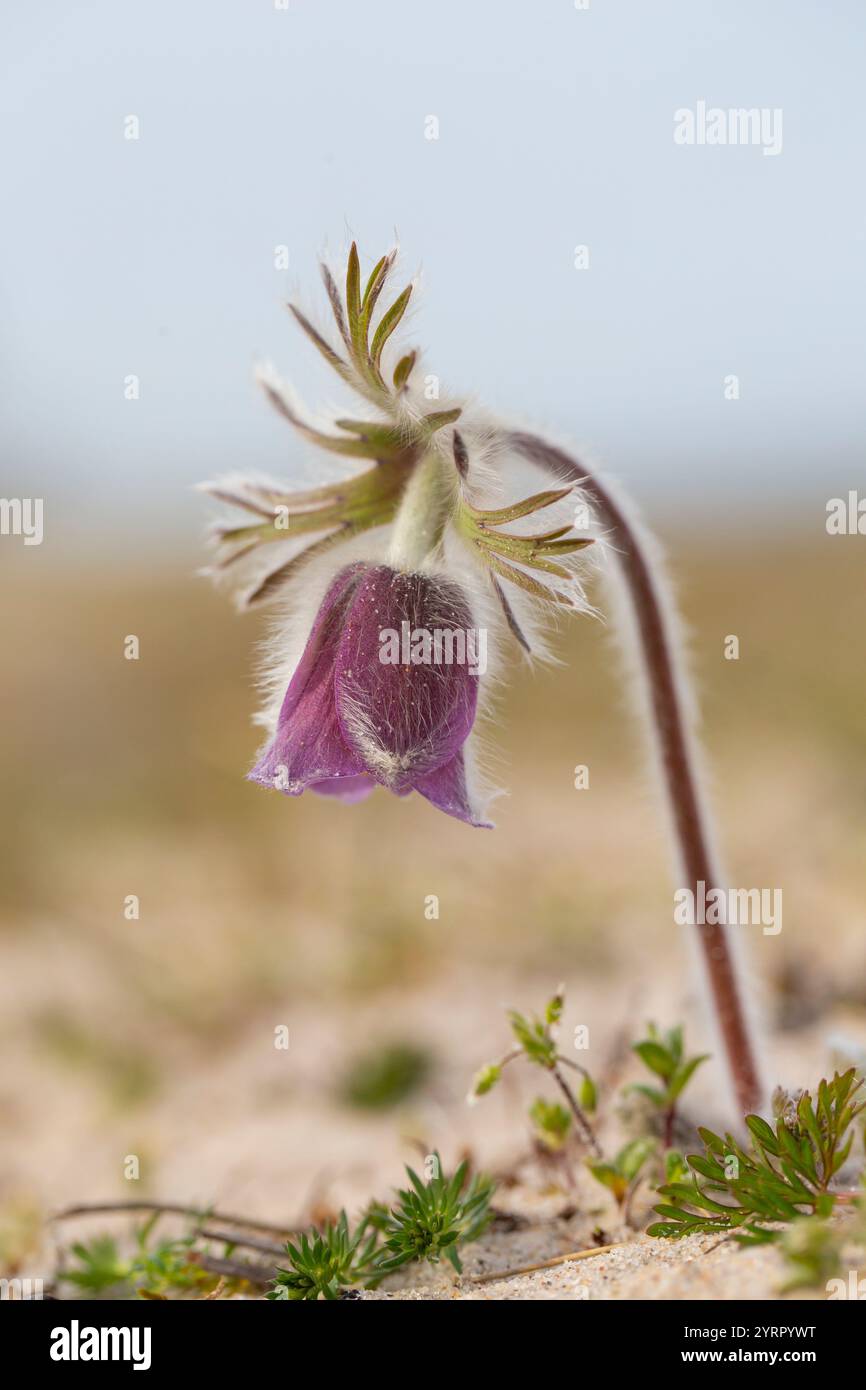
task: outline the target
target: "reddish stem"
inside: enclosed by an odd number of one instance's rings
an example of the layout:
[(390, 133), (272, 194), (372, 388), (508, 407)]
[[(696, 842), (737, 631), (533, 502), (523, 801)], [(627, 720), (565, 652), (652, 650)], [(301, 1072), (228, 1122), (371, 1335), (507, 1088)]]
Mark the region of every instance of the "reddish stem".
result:
[[(723, 883), (709, 842), (688, 727), (677, 682), (673, 643), (657, 582), (636, 531), (602, 484), (565, 452), (531, 433), (511, 432), (505, 441), (524, 457), (561, 479), (579, 483), (610, 535), (626, 580), (637, 621), (641, 651), (650, 691), (655, 730), (686, 883), (697, 893), (697, 884), (703, 881), (707, 892)], [(760, 1108), (763, 1093), (742, 990), (726, 930), (721, 924), (697, 927), (705, 971), (739, 1109), (744, 1114)]]
[(670, 1149), (673, 1145), (674, 1130), (676, 1115), (676, 1107), (672, 1104), (665, 1109), (664, 1120), (663, 1143), (665, 1149)]

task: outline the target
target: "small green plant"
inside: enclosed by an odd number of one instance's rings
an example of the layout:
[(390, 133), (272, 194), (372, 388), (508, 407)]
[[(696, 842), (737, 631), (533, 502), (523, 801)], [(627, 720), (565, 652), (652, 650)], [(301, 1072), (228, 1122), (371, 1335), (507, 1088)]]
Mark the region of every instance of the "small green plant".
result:
[(630, 1214), (630, 1204), (640, 1182), (643, 1170), (656, 1148), (654, 1141), (640, 1138), (631, 1141), (620, 1149), (613, 1161), (588, 1162), (587, 1166), (595, 1179), (610, 1190), (620, 1210), (628, 1221)]
[(351, 1063), (343, 1080), (341, 1091), (343, 1097), (350, 1105), (360, 1108), (384, 1110), (397, 1105), (418, 1090), (426, 1080), (431, 1070), (431, 1058), (427, 1051), (412, 1044), (397, 1041), (374, 1048), (362, 1054)]
[(649, 1226), (649, 1235), (673, 1237), (702, 1232), (731, 1232), (741, 1244), (760, 1244), (777, 1239), (782, 1228), (804, 1216), (828, 1217), (837, 1200), (829, 1185), (848, 1157), (855, 1137), (853, 1121), (866, 1107), (866, 1102), (857, 1098), (863, 1082), (854, 1069), (820, 1082), (815, 1100), (808, 1091), (781, 1106), (774, 1129), (765, 1119), (753, 1114), (745, 1117), (753, 1144), (749, 1153), (729, 1134), (722, 1138), (707, 1129), (698, 1129), (706, 1152), (687, 1156), (691, 1180), (670, 1182), (659, 1189), (659, 1195), (668, 1199), (654, 1209), (664, 1220)]
[(662, 1120), (662, 1142), (666, 1149), (671, 1147), (674, 1137), (678, 1103), (686, 1086), (699, 1066), (708, 1059), (709, 1053), (689, 1057), (685, 1054), (682, 1026), (675, 1027), (663, 1034), (650, 1022), (645, 1038), (633, 1044), (632, 1049), (658, 1081), (653, 1085), (638, 1083), (631, 1088), (646, 1097), (659, 1113)]
[(550, 1102), (539, 1096), (530, 1108), (529, 1116), (533, 1126), (534, 1137), (541, 1146), (552, 1153), (559, 1153), (567, 1143), (572, 1125), (572, 1115), (568, 1110), (557, 1102)]
[(61, 1271), (59, 1278), (90, 1294), (99, 1295), (126, 1282), (131, 1273), (131, 1261), (122, 1259), (115, 1239), (110, 1236), (98, 1236), (87, 1242), (77, 1242), (71, 1246), (71, 1254), (77, 1262), (76, 1266)]
[(321, 1297), (331, 1300), (338, 1298), (341, 1289), (360, 1284), (374, 1288), (385, 1275), (413, 1261), (437, 1262), (444, 1255), (458, 1273), (463, 1270), (457, 1247), (477, 1239), (491, 1221), (490, 1202), (495, 1185), (480, 1174), (468, 1181), (468, 1165), (462, 1162), (450, 1179), (443, 1176), (438, 1153), (430, 1156), (433, 1175), (424, 1182), (412, 1168), (406, 1167), (411, 1187), (398, 1191), (395, 1204), (388, 1210), (378, 1203), (372, 1203), (352, 1234), (344, 1211), (336, 1222), (302, 1236), (300, 1241), (286, 1243), (291, 1268), (279, 1270), (271, 1290), (265, 1295), (269, 1300), (313, 1301)]
[[(564, 1006), (564, 991), (562, 986), (547, 1003), (542, 1017), (527, 1017), (512, 1009), (508, 1015), (511, 1028), (518, 1046), (507, 1053), (497, 1062), (485, 1065), (474, 1077), (468, 1100), (473, 1101), (490, 1092), (500, 1079), (504, 1067), (521, 1057), (549, 1072), (566, 1101), (582, 1140), (600, 1159), (601, 1151), (587, 1115), (595, 1110), (597, 1097), (595, 1084), (586, 1069), (561, 1053), (558, 1048), (556, 1034)], [(578, 1100), (563, 1071), (564, 1067), (578, 1072), (582, 1077)]]
[(190, 1259), (196, 1242), (194, 1236), (161, 1239), (150, 1243), (160, 1213), (156, 1213), (135, 1231), (135, 1249), (129, 1257), (122, 1256), (116, 1240), (110, 1236), (98, 1236), (88, 1243), (78, 1242), (70, 1250), (78, 1264), (60, 1272), (58, 1278), (91, 1295), (100, 1296), (113, 1290), (143, 1297), (163, 1297), (172, 1292), (206, 1291), (215, 1285), (216, 1279)]
[(370, 1274), (370, 1264), (378, 1243), (378, 1233), (374, 1228), (364, 1240), (367, 1228), (366, 1222), (362, 1221), (354, 1234), (350, 1233), (346, 1212), (341, 1210), (338, 1220), (308, 1234), (304, 1233), (297, 1243), (287, 1242), (286, 1248), (291, 1261), (291, 1269), (279, 1269), (273, 1287), (265, 1294), (268, 1300), (301, 1301), (337, 1300), (341, 1288), (363, 1281)]
[(441, 1174), (438, 1155), (433, 1155), (436, 1174), (424, 1183), (410, 1167), (406, 1169), (412, 1187), (398, 1192), (398, 1202), (391, 1212), (385, 1233), (384, 1249), (377, 1265), (380, 1274), (390, 1272), (415, 1259), (436, 1263), (443, 1253), (459, 1274), (463, 1270), (457, 1249), (458, 1244), (474, 1241), (483, 1233), (492, 1218), (489, 1208), (494, 1186), (488, 1178), (476, 1174), (467, 1185), (468, 1166), (462, 1162), (450, 1180)]

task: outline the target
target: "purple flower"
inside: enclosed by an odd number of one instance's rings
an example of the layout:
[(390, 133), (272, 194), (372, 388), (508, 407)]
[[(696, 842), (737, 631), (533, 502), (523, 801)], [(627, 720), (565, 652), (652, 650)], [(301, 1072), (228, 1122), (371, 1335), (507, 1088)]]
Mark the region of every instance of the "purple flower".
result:
[[(465, 658), (466, 634), (474, 633), (469, 605), (459, 585), (443, 579), (360, 563), (344, 568), (332, 582), (322, 602), (302, 656), (283, 700), (274, 737), (249, 775), (256, 782), (296, 796), (309, 789), (351, 802), (365, 797), (378, 783), (401, 796), (415, 790), (448, 814), (473, 825), (486, 825), (471, 804), (467, 788), (464, 747), (477, 713), (478, 678)], [(454, 634), (463, 634), (463, 660), (454, 661)]]
[[(528, 653), (537, 650), (535, 612), (580, 611), (585, 605), (577, 559), (593, 537), (574, 533), (575, 484), (569, 480), (519, 499), (500, 489), (489, 421), (474, 421), (456, 401), (441, 401), (431, 410), (417, 370), (418, 353), (391, 342), (414, 290), (409, 283), (385, 309), (382, 296), (397, 253), (381, 256), (364, 283), (356, 245), (349, 251), (343, 295), (328, 267), (321, 267), (340, 342), (330, 342), (295, 305), (294, 318), (318, 351), (363, 403), (360, 414), (341, 414), (324, 429), (308, 416), (294, 395), (268, 368), (259, 377), (270, 401), (305, 441), (342, 460), (346, 471), (300, 491), (271, 478), (230, 475), (202, 485), (213, 497), (244, 510), (243, 522), (217, 525), (215, 577), (229, 571), (239, 582), (245, 606), (268, 602), (281, 592), (295, 605), (303, 590), (307, 567), (351, 543), (358, 562), (336, 569), (278, 713), (269, 707), (264, 717), (273, 737), (250, 774), (252, 780), (296, 796), (308, 788), (349, 802), (365, 798), (378, 783), (401, 796), (415, 790), (444, 812), (472, 825), (484, 825), (467, 785), (467, 743), (477, 710), (478, 677), (486, 671), (488, 629), (471, 627), (475, 609)], [(539, 512), (545, 520), (540, 531), (522, 524)], [(282, 674), (282, 638), (270, 648)], [(367, 532), (380, 533), (366, 550), (361, 539)], [(372, 557), (387, 554), (388, 566)]]

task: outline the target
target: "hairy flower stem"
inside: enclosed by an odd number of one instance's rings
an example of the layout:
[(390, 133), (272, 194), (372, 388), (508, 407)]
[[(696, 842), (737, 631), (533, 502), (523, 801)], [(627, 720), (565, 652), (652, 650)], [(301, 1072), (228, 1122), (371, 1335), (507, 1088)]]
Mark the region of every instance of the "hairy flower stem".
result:
[(396, 568), (409, 572), (420, 569), (428, 557), (440, 544), (450, 515), (453, 509), (456, 486), (456, 475), (453, 465), (447, 464), (440, 454), (432, 450), (416, 466), (408, 481), (395, 519), (389, 556), (390, 563)]
[[(711, 847), (707, 815), (700, 794), (694, 754), (679, 687), (674, 640), (665, 617), (658, 574), (654, 574), (636, 531), (601, 483), (567, 453), (529, 432), (508, 432), (503, 441), (527, 459), (561, 479), (578, 483), (609, 532), (626, 580), (637, 623), (641, 653), (650, 692), (653, 722), (685, 880), (694, 892), (699, 881), (709, 888), (722, 886), (721, 875)], [(720, 1036), (741, 1115), (760, 1109), (764, 1096), (754, 1042), (751, 1035), (742, 980), (738, 976), (730, 942), (724, 925), (707, 925), (698, 929), (700, 946)]]

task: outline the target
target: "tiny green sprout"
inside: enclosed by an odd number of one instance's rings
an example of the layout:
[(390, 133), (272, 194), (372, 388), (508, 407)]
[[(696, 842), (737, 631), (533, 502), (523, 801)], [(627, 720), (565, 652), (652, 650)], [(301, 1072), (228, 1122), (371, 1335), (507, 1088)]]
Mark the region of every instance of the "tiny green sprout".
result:
[(571, 1129), (572, 1119), (570, 1112), (557, 1102), (549, 1102), (540, 1096), (535, 1101), (529, 1111), (529, 1116), (534, 1128), (535, 1137), (542, 1146), (552, 1152), (558, 1152), (565, 1146)]
[(740, 1244), (759, 1244), (777, 1240), (783, 1229), (802, 1216), (825, 1218), (831, 1214), (838, 1197), (829, 1186), (850, 1155), (855, 1135), (853, 1122), (866, 1108), (866, 1101), (857, 1098), (863, 1083), (853, 1069), (820, 1082), (815, 1099), (807, 1090), (801, 1093), (793, 1109), (786, 1105), (776, 1117), (775, 1128), (757, 1114), (745, 1116), (752, 1141), (748, 1152), (728, 1133), (724, 1138), (700, 1127), (705, 1153), (687, 1156), (691, 1177), (666, 1183), (658, 1192), (666, 1200), (654, 1208), (663, 1219), (649, 1227), (649, 1234), (667, 1238), (706, 1232), (732, 1233)]
[(708, 1059), (709, 1053), (688, 1057), (684, 1053), (683, 1027), (679, 1026), (661, 1034), (654, 1024), (650, 1023), (647, 1029), (647, 1037), (633, 1044), (632, 1049), (661, 1084), (636, 1084), (631, 1088), (646, 1097), (662, 1116), (663, 1129), (662, 1136), (665, 1148), (669, 1148), (673, 1142), (678, 1102), (686, 1086), (699, 1066)]
[(408, 1166), (406, 1170), (412, 1187), (398, 1191), (398, 1202), (392, 1210), (385, 1234), (384, 1248), (376, 1264), (380, 1276), (416, 1259), (436, 1263), (443, 1253), (458, 1273), (463, 1272), (456, 1246), (476, 1240), (484, 1231), (493, 1217), (489, 1209), (494, 1186), (491, 1180), (481, 1175), (474, 1175), (467, 1185), (468, 1165), (462, 1162), (449, 1180), (442, 1174), (438, 1154), (433, 1154), (435, 1174), (425, 1182)]
[(639, 1137), (631, 1141), (621, 1149), (613, 1160), (587, 1164), (589, 1171), (596, 1180), (609, 1189), (626, 1220), (630, 1220), (630, 1205), (641, 1180), (642, 1169), (655, 1151), (654, 1141)]
[(304, 1233), (297, 1243), (287, 1242), (286, 1248), (291, 1262), (291, 1269), (279, 1269), (273, 1286), (265, 1296), (271, 1301), (314, 1301), (320, 1298), (337, 1300), (340, 1289), (363, 1279), (370, 1271), (370, 1264), (378, 1242), (378, 1232), (372, 1231), (362, 1245), (366, 1229), (363, 1222), (350, 1234), (346, 1211), (341, 1211), (338, 1220), (308, 1234)]
[[(508, 1020), (517, 1045), (496, 1062), (485, 1065), (475, 1076), (468, 1098), (471, 1103), (489, 1092), (500, 1081), (504, 1067), (521, 1057), (549, 1072), (565, 1099), (583, 1142), (600, 1158), (601, 1151), (587, 1115), (596, 1109), (597, 1093), (595, 1084), (586, 1069), (561, 1053), (558, 1048), (556, 1033), (564, 1009), (564, 987), (560, 987), (548, 1001), (541, 1016), (528, 1017), (515, 1010), (508, 1010)], [(564, 1067), (576, 1071), (581, 1075), (580, 1099), (576, 1096), (565, 1075)]]
[(481, 1068), (474, 1078), (470, 1092), (470, 1099), (479, 1098), (491, 1091), (501, 1078), (502, 1066), (495, 1064), (488, 1064)]
[(557, 1046), (553, 1030), (559, 1020), (559, 1013), (554, 1006), (558, 1001), (552, 1000), (546, 1008), (544, 1019), (533, 1018), (529, 1020), (515, 1010), (509, 1011), (509, 1019), (513, 1033), (522, 1051), (529, 1061), (537, 1065), (551, 1069), (555, 1066), (557, 1058)]

